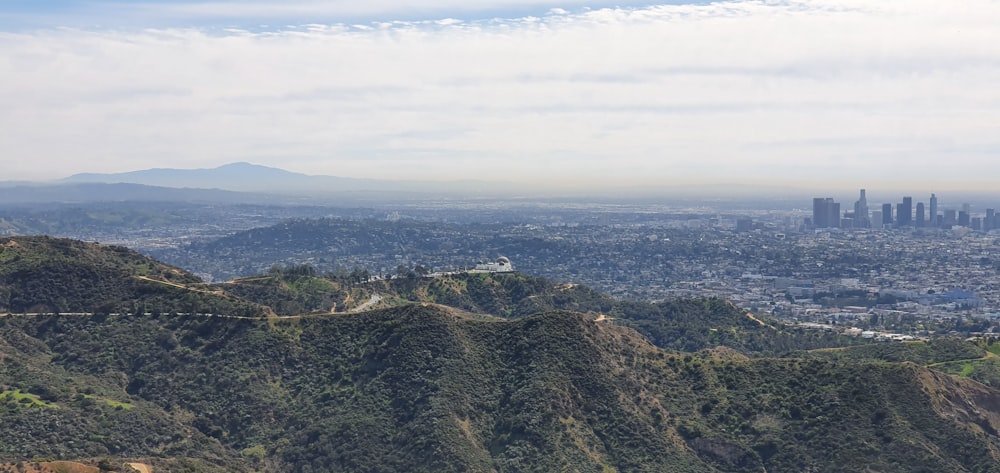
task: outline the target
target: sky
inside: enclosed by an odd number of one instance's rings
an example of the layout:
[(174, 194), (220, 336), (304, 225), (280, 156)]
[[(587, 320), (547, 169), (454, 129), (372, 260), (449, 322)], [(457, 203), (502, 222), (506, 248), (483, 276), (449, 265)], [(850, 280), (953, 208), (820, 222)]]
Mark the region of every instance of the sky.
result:
[(51, 180), (82, 172), (119, 172), (153, 168), (207, 168), (244, 161), (310, 174), (363, 178), (436, 180), (473, 179), (571, 187), (749, 185), (938, 189), (995, 189), (1000, 169), (1000, 0), (795, 0), (630, 2), (511, 0), (225, 1), (3, 0), (0, 9), (0, 180)]

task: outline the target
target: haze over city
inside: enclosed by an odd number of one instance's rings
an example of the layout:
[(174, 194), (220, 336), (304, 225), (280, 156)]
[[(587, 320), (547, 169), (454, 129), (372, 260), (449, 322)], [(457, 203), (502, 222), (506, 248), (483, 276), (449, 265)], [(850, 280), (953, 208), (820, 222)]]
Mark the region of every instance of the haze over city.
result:
[(425, 2), (417, 6), (395, 2), (114, 2), (66, 0), (55, 2), (6, 1), (0, 8), (0, 101), (0, 153), (3, 157), (3, 180), (52, 180), (80, 172), (121, 172), (160, 167), (210, 168), (238, 160), (309, 174), (361, 178), (434, 180), (475, 179), (563, 187), (594, 187), (733, 184), (854, 192), (859, 187), (892, 194), (987, 190), (1000, 172), (1000, 94), (995, 86), (1000, 78), (1000, 3), (984, 0), (948, 3), (839, 0), (625, 3), (566, 1)]

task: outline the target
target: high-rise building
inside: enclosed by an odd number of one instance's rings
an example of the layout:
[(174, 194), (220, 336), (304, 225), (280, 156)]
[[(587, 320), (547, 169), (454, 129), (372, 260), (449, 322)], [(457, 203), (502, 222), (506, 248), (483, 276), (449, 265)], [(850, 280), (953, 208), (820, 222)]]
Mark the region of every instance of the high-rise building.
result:
[(882, 226), (891, 226), (893, 222), (893, 212), (891, 203), (886, 203), (882, 205)]
[(875, 210), (871, 212), (871, 221), (876, 223), (879, 229), (882, 225), (882, 218), (883, 220), (882, 211), (880, 210)]
[(938, 204), (936, 195), (933, 192), (929, 201), (929, 217), (928, 219), (932, 227), (938, 226), (938, 213), (937, 215), (938, 208)]
[(943, 211), (942, 225), (946, 228), (950, 228), (958, 223), (957, 216), (957, 211), (953, 209), (947, 209)]
[(997, 228), (996, 222), (996, 218), (995, 209), (989, 208), (986, 211), (986, 215), (983, 222), (983, 230), (988, 231)]
[(965, 227), (970, 227), (970, 214), (967, 210), (963, 210), (958, 212), (958, 225)]
[(896, 226), (901, 227), (912, 225), (912, 197), (904, 197), (903, 202), (897, 205)]
[(860, 189), (860, 195), (859, 200), (854, 203), (854, 227), (859, 228), (870, 228), (871, 222), (869, 219), (869, 210), (868, 208), (865, 189)]
[(814, 198), (813, 205), (813, 226), (816, 228), (836, 228), (840, 226), (840, 204), (835, 202), (832, 198)]
[(926, 226), (925, 215), (925, 210), (924, 203), (918, 202), (916, 206), (916, 218), (915, 225), (918, 227), (922, 227)]
[(828, 221), (827, 212), (827, 201), (833, 199), (819, 198), (813, 198), (813, 207), (812, 226), (816, 228), (821, 228), (825, 227)]

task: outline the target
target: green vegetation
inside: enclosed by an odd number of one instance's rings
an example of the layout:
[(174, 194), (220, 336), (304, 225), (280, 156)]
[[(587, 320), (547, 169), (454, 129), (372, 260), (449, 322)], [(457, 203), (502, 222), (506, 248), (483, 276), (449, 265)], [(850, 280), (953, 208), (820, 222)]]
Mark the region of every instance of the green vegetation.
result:
[(660, 347), (684, 351), (695, 351), (722, 345), (745, 353), (775, 355), (793, 350), (842, 346), (860, 342), (854, 338), (781, 326), (771, 321), (762, 323), (724, 300), (680, 300), (655, 304), (632, 301), (620, 301), (581, 285), (560, 284), (518, 273), (504, 274), (471, 273), (432, 278), (414, 276), (367, 282), (370, 276), (359, 270), (350, 273), (321, 275), (308, 265), (273, 267), (267, 274), (223, 284), (205, 285), (189, 273), (164, 265), (127, 249), (46, 237), (0, 239), (0, 260), (8, 262), (0, 268), (0, 312), (32, 313), (90, 312), (100, 314), (163, 314), (192, 313), (258, 317), (270, 313), (285, 316), (312, 313), (345, 313), (379, 297), (378, 308), (417, 302), (441, 304), (474, 313), (515, 319), (551, 310), (565, 310), (613, 317), (616, 323), (636, 329)]
[(975, 380), (989, 386), (1000, 387), (1000, 357), (992, 356), (980, 359), (947, 363), (934, 366), (935, 370)]
[(796, 353), (795, 356), (848, 361), (870, 362), (871, 361), (910, 362), (925, 366), (935, 367), (943, 363), (965, 360), (979, 359), (985, 356), (987, 352), (985, 348), (963, 340), (954, 338), (941, 338), (926, 342), (920, 341), (897, 343), (876, 343), (839, 350), (819, 350), (803, 353)]
[(188, 312), (257, 316), (264, 314), (262, 307), (226, 294), (208, 291), (198, 287), (200, 280), (189, 273), (163, 264), (122, 247), (107, 246), (71, 240), (46, 237), (17, 237), (0, 239), (0, 313), (57, 313), (82, 312), (103, 314), (151, 312), (155, 313)]
[(682, 351), (696, 351), (717, 346), (727, 346), (748, 354), (778, 355), (796, 350), (854, 345), (868, 342), (857, 338), (785, 326), (772, 320), (762, 321), (748, 316), (746, 312), (723, 300), (679, 300), (656, 303), (617, 300), (581, 285), (553, 283), (545, 279), (518, 273), (495, 274), (483, 273), (464, 273), (432, 278), (415, 276), (365, 282), (352, 277), (318, 276), (314, 269), (307, 267), (273, 268), (268, 275), (242, 279), (212, 287), (269, 307), (279, 315), (314, 313), (347, 312), (371, 299), (376, 293), (381, 299), (376, 307), (387, 308), (416, 302), (439, 304), (476, 314), (486, 314), (506, 318), (520, 318), (547, 311), (564, 310), (584, 313), (594, 317), (604, 315), (613, 319), (616, 324), (634, 328), (660, 347)]
[(794, 353), (789, 356), (815, 359), (836, 360), (842, 362), (868, 363), (877, 361), (890, 362), (911, 362), (940, 372), (974, 380), (989, 386), (1000, 387), (1000, 357), (995, 353), (1000, 346), (995, 339), (972, 342), (954, 338), (940, 338), (927, 341), (919, 341), (900, 343), (881, 343), (831, 350), (818, 350)]
[[(499, 471), (784, 471), (829, 470), (831, 464), (848, 471), (996, 471), (999, 419), (1000, 394), (979, 384), (951, 378), (908, 363), (838, 359), (748, 358), (716, 350), (690, 354), (666, 352), (652, 346), (634, 331), (570, 312), (553, 312), (511, 320), (460, 316), (444, 308), (416, 304), (355, 315), (263, 321), (193, 317), (8, 317), (0, 320), (2, 383), (64, 407), (57, 409), (6, 409), (0, 412), (0, 424), (21, 427), (0, 432), (1, 457), (13, 460), (29, 452), (54, 458), (84, 458), (105, 455), (197, 458), (230, 471)], [(133, 409), (116, 409), (104, 399), (126, 399)]]
[[(46, 281), (63, 288), (75, 283), (34, 271), (71, 253), (93, 277), (82, 300), (66, 300), (66, 307), (86, 307), (87, 300), (115, 300), (122, 306), (150, 300), (121, 286), (138, 275), (141, 261), (145, 286), (176, 305), (192, 294), (223, 310), (265, 306), (285, 312), (323, 312), (299, 317), (237, 318), (197, 316), (198, 310), (121, 310), (89, 316), (32, 315), (0, 318), (0, 461), (102, 459), (115, 466), (123, 458), (142, 458), (157, 471), (310, 473), (320, 471), (537, 472), (748, 472), (853, 471), (1000, 472), (1000, 392), (976, 381), (992, 382), (996, 345), (947, 340), (924, 343), (867, 345), (834, 350), (800, 351), (804, 348), (845, 345), (845, 341), (820, 332), (798, 332), (752, 316), (722, 300), (682, 300), (651, 304), (615, 300), (580, 286), (557, 284), (520, 274), (467, 274), (438, 278), (405, 277), (367, 283), (362, 278), (319, 275), (306, 266), (279, 268), (259, 277), (212, 287), (125, 251), (75, 242), (4, 239), (4, 283), (23, 298), (25, 281)], [(356, 314), (343, 314), (377, 295), (385, 307)], [(28, 276), (11, 278), (9, 269), (25, 259)]]
[(749, 317), (745, 311), (722, 299), (693, 300), (675, 300), (658, 303), (618, 300), (581, 285), (553, 283), (544, 279), (518, 273), (497, 274), (474, 273), (435, 278), (402, 278), (359, 285), (362, 300), (372, 291), (386, 296), (382, 306), (411, 302), (425, 302), (441, 304), (475, 313), (483, 313), (506, 318), (517, 318), (548, 311), (563, 310), (585, 313), (595, 317), (603, 314), (614, 319), (614, 323), (632, 328), (643, 334), (658, 347), (681, 351), (695, 351), (724, 345), (747, 354), (777, 355), (795, 350), (844, 346), (867, 342), (858, 338), (788, 327), (771, 320), (765, 322)]
[(131, 409), (134, 407), (131, 403), (122, 402), (111, 399), (100, 398), (92, 395), (87, 394), (83, 394), (83, 399), (91, 399), (98, 400), (113, 408), (120, 409), (124, 409), (126, 410)]
[(40, 396), (28, 393), (24, 393), (17, 389), (0, 392), (0, 401), (13, 401), (21, 405), (36, 406), (46, 408), (56, 408), (57, 406), (41, 400)]
[[(989, 386), (1000, 387), (1000, 356), (996, 353), (1000, 352), (1000, 339), (994, 337), (981, 340), (974, 345), (981, 351), (978, 356), (939, 363), (932, 365), (933, 369), (958, 376), (975, 380)], [(971, 345), (973, 343), (965, 342)]]
[(309, 266), (294, 266), (286, 268), (275, 267), (266, 275), (236, 280), (230, 283), (213, 285), (213, 289), (221, 290), (257, 304), (270, 307), (273, 312), (279, 315), (296, 315), (314, 312), (327, 313), (346, 309), (350, 294), (343, 283), (329, 278), (317, 276), (314, 269)]

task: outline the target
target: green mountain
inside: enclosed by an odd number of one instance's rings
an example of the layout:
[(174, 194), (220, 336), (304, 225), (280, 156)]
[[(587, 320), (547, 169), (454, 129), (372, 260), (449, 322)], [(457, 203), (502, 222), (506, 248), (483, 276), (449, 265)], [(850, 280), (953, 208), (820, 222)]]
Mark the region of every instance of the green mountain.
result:
[(387, 308), (415, 302), (439, 304), (475, 314), (484, 314), (505, 318), (518, 318), (549, 311), (572, 311), (612, 320), (617, 324), (634, 328), (659, 347), (683, 351), (694, 351), (720, 346), (730, 347), (746, 354), (781, 354), (789, 351), (841, 346), (864, 342), (856, 338), (787, 326), (770, 319), (760, 319), (722, 299), (676, 300), (654, 303), (616, 299), (582, 285), (557, 283), (521, 273), (462, 273), (436, 277), (405, 277), (365, 282), (365, 276), (359, 272), (340, 276), (318, 276), (315, 270), (307, 266), (294, 266), (285, 268), (274, 268), (268, 274), (211, 286), (268, 307), (281, 316), (305, 313), (349, 312), (362, 308)]
[(266, 312), (264, 308), (228, 295), (198, 287), (202, 280), (188, 272), (168, 266), (123, 247), (107, 246), (66, 239), (39, 236), (0, 238), (0, 313), (36, 313), (195, 312), (258, 317)]
[[(623, 472), (799, 472), (803, 471), (1000, 472), (1000, 390), (926, 367), (991, 353), (961, 342), (908, 346), (800, 352), (781, 357), (750, 357), (746, 354), (777, 353), (781, 340), (793, 350), (809, 343), (802, 335), (744, 312), (721, 300), (676, 301), (662, 304), (622, 303), (579, 286), (560, 285), (522, 275), (467, 274), (443, 278), (403, 278), (364, 284), (361, 277), (322, 278), (306, 267), (278, 268), (270, 274), (219, 286), (204, 285), (188, 274), (123, 249), (65, 240), (33, 238), (0, 240), (0, 274), (9, 299), (34, 304), (63, 293), (66, 308), (86, 312), (92, 304), (131, 307), (158, 300), (165, 305), (189, 303), (192, 310), (111, 310), (93, 315), (13, 314), (0, 317), (0, 469), (27, 460), (80, 460), (111, 465), (127, 460), (151, 464), (155, 471), (306, 472), (328, 471)], [(298, 308), (320, 307), (322, 314), (275, 317), (269, 312), (283, 301)], [(237, 318), (206, 315), (202, 301), (217, 315), (253, 307), (269, 317)], [(387, 308), (350, 313), (370, 302)]]
[(900, 343), (879, 343), (859, 346), (807, 351), (791, 355), (799, 357), (862, 362), (880, 361), (897, 362), (912, 362), (943, 372), (975, 380), (989, 386), (1000, 387), (1000, 338), (995, 336), (973, 343), (955, 338), (943, 338), (926, 341), (915, 341)]
[(161, 263), (125, 248), (46, 237), (15, 237), (0, 240), (0, 313), (194, 313), (253, 317), (271, 314), (289, 316), (310, 313), (344, 313), (366, 308), (388, 308), (412, 302), (440, 304), (469, 312), (513, 319), (547, 311), (565, 310), (612, 318), (616, 323), (634, 328), (662, 348), (690, 351), (725, 345), (745, 353), (775, 354), (790, 350), (841, 346), (853, 340), (818, 332), (797, 330), (769, 321), (761, 321), (723, 300), (679, 300), (655, 304), (617, 300), (584, 286), (558, 283), (520, 273), (500, 274), (476, 273), (434, 277), (406, 277), (366, 282), (365, 274), (319, 275), (309, 266), (277, 267), (263, 275), (210, 286), (188, 272)]
[(162, 461), (193, 458), (230, 471), (765, 471), (1000, 471), (1000, 391), (908, 363), (865, 362), (741, 357), (723, 349), (689, 354), (658, 350), (634, 331), (569, 312), (553, 312), (512, 320), (465, 316), (444, 308), (417, 304), (360, 314), (276, 320), (245, 320), (190, 316), (6, 317), (0, 320), (2, 346), (0, 420), (0, 457), (84, 458), (108, 455)]

